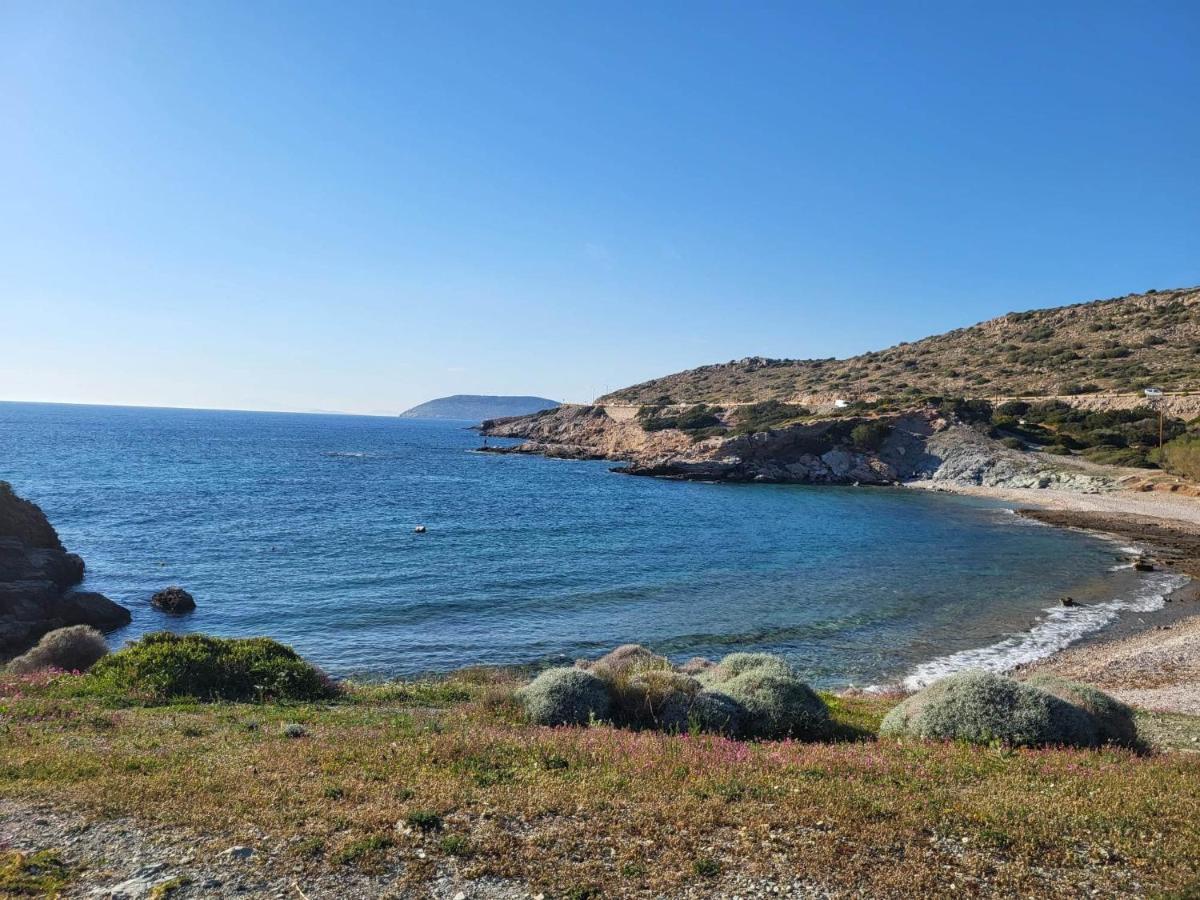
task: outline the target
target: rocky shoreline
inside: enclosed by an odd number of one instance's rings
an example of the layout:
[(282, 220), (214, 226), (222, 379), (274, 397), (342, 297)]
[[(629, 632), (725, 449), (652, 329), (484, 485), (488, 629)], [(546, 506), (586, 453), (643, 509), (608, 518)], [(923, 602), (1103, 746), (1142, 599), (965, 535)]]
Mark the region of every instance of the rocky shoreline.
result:
[(101, 594), (77, 589), (84, 577), (85, 565), (81, 556), (66, 551), (56, 531), (37, 505), (16, 495), (8, 483), (0, 481), (0, 661), (19, 655), (34, 644), (44, 634), (55, 629), (73, 625), (88, 625), (107, 632), (131, 622), (130, 611)]
[[(599, 406), (565, 406), (548, 413), (483, 422), (480, 430), (485, 436), (520, 439), (518, 446), (481, 446), (482, 452), (541, 455), (552, 458), (607, 460), (622, 463), (613, 470), (625, 474), (687, 480), (774, 483), (890, 485), (918, 481), (948, 485), (1049, 489), (1097, 493), (1117, 489), (1120, 478), (1128, 473), (1038, 453), (1008, 448), (962, 421), (930, 409), (873, 417), (826, 418), (732, 436), (694, 437), (677, 430), (648, 431), (628, 410), (612, 410)], [(867, 446), (855, 434), (859, 426), (875, 427), (883, 438)]]

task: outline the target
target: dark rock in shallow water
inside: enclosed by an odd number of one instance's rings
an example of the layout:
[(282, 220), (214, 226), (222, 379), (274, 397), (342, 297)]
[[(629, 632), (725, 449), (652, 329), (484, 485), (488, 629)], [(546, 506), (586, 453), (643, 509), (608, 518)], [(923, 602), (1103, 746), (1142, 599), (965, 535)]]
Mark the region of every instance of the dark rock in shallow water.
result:
[(181, 614), (193, 611), (196, 607), (193, 596), (185, 590), (176, 586), (172, 586), (154, 594), (151, 599), (152, 606), (168, 613)]
[(46, 632), (72, 625), (86, 625), (109, 631), (131, 621), (130, 611), (98, 593), (70, 590), (82, 581), (85, 567), (82, 558), (64, 549), (54, 528), (37, 505), (17, 496), (7, 482), (0, 481), (0, 659), (25, 652)]
[(58, 616), (65, 625), (89, 625), (103, 631), (110, 630), (129, 624), (132, 618), (129, 610), (97, 592), (70, 591), (62, 596), (58, 602)]

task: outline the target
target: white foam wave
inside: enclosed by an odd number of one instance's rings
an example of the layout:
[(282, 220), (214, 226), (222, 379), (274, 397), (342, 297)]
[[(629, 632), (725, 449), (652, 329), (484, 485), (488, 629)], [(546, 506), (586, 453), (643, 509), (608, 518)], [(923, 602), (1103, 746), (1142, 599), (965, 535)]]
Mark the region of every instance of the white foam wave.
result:
[(969, 669), (981, 669), (999, 673), (1048, 656), (1115, 621), (1124, 612), (1150, 612), (1164, 607), (1166, 596), (1188, 582), (1187, 576), (1163, 573), (1148, 576), (1130, 596), (1073, 607), (1052, 607), (1045, 610), (1045, 614), (1029, 631), (1012, 635), (992, 645), (960, 651), (918, 665), (902, 682), (905, 689), (916, 690), (953, 673)]
[(327, 457), (340, 458), (363, 458), (367, 456), (367, 453), (359, 451), (330, 451), (325, 454)]

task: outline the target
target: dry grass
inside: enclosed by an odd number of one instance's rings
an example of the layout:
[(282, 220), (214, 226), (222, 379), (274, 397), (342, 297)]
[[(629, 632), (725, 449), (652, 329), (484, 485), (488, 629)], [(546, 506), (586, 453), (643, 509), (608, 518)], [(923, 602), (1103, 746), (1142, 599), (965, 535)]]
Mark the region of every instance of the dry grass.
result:
[[(339, 702), (304, 705), (193, 704), (144, 707), (120, 699), (79, 696), (77, 676), (0, 681), (0, 791), (6, 796), (73, 804), (103, 816), (130, 815), (149, 822), (194, 829), (227, 841), (254, 842), (259, 829), (279, 839), (292, 838), (295, 857), (311, 867), (402, 867), (406, 880), (422, 881), (440, 864), (453, 864), (463, 874), (514, 877), (557, 896), (594, 886), (608, 896), (675, 894), (729, 872), (811, 880), (878, 896), (944, 893), (952, 882), (965, 892), (1069, 896), (1187, 889), (1200, 868), (1200, 755), (1180, 753), (1138, 755), (1122, 750), (1011, 751), (947, 744), (902, 744), (869, 740), (743, 743), (714, 736), (667, 735), (607, 728), (539, 728), (523, 725), (511, 696), (514, 682), (476, 674), (465, 680), (356, 689)], [(829, 697), (833, 715), (847, 736), (873, 732), (894, 698)], [(303, 724), (307, 735), (299, 741), (281, 734), (282, 723)]]

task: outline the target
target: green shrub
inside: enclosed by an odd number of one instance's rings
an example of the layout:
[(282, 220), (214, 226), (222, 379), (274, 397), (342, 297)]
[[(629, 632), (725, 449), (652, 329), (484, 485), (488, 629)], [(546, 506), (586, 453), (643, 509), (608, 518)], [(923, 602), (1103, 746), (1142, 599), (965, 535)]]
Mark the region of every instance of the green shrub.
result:
[(582, 667), (600, 674), (607, 672), (621, 676), (631, 676), (639, 672), (655, 670), (668, 670), (672, 667), (667, 659), (638, 644), (624, 644), (589, 664), (583, 664)]
[(1006, 437), (1001, 440), (1001, 444), (1007, 448), (1015, 450), (1025, 450), (1025, 443), (1016, 437)]
[(999, 743), (1010, 746), (1033, 746), (1056, 745), (1093, 746), (1099, 743), (1098, 727), (1094, 719), (1084, 710), (1035, 687), (984, 671), (967, 671), (946, 677), (903, 701), (886, 715), (880, 729), (880, 736), (962, 741), (979, 744)]
[(735, 700), (727, 694), (706, 689), (701, 691), (694, 696), (688, 711), (685, 730), (689, 732), (716, 733), (734, 737), (744, 734), (746, 710)]
[(442, 830), (444, 823), (442, 817), (437, 813), (431, 810), (415, 810), (407, 815), (405, 820), (408, 825), (421, 831), (429, 832)]
[(109, 652), (103, 636), (99, 631), (89, 626), (77, 625), (51, 631), (44, 635), (34, 647), (11, 661), (5, 669), (9, 673), (22, 674), (48, 668), (85, 672)]
[(775, 400), (769, 400), (738, 407), (734, 415), (734, 427), (731, 434), (747, 434), (766, 431), (774, 427), (807, 415), (809, 411), (804, 407)]
[(546, 670), (517, 692), (517, 697), (531, 722), (541, 725), (586, 725), (593, 719), (604, 719), (609, 716), (612, 703), (609, 686), (601, 677), (583, 669), (565, 667)]
[(765, 739), (791, 737), (804, 740), (815, 739), (823, 734), (828, 725), (829, 716), (827, 706), (814, 691), (794, 676), (771, 674), (763, 670), (750, 670), (716, 686), (713, 690), (730, 698), (741, 707), (742, 735)]
[(1112, 743), (1128, 747), (1135, 746), (1138, 741), (1136, 723), (1132, 709), (1109, 695), (1090, 686), (1070, 681), (1048, 674), (1039, 674), (1028, 679), (1027, 683), (1083, 710), (1094, 718), (1098, 729), (1098, 736), (1101, 743)]
[(642, 671), (625, 681), (610, 684), (617, 710), (618, 722), (636, 727), (653, 728), (665, 731), (687, 731), (693, 698), (701, 691), (701, 683), (691, 676), (667, 669)]
[(794, 673), (790, 665), (779, 656), (766, 653), (737, 652), (728, 655), (722, 659), (718, 665), (701, 673), (698, 677), (707, 684), (723, 683), (751, 671), (785, 677), (794, 677)]
[(225, 639), (198, 634), (178, 635), (166, 632), (150, 633), (96, 663), (89, 676), (96, 684), (118, 693), (132, 692), (146, 694), (157, 700), (186, 697), (207, 701), (223, 700), (230, 701), (309, 701), (329, 698), (338, 692), (327, 677), (290, 648), (267, 638)]
[(719, 416), (720, 408), (697, 404), (672, 413), (665, 412), (661, 407), (648, 406), (640, 408), (637, 417), (644, 431), (656, 431), (674, 428), (690, 432), (706, 429), (719, 428), (722, 424)]
[(1160, 464), (1168, 471), (1195, 480), (1200, 479), (1200, 434), (1186, 434), (1175, 438), (1164, 445), (1159, 456)]
[[(706, 697), (701, 711), (708, 719), (726, 717), (740, 724), (739, 733), (744, 736), (762, 738), (794, 737), (808, 740), (821, 734), (828, 724), (828, 710), (825, 704), (810, 688), (797, 678), (791, 667), (780, 657), (772, 654), (740, 652), (728, 655), (715, 667), (700, 672), (697, 677), (706, 688), (708, 694), (726, 698)], [(731, 710), (727, 701), (732, 701), (736, 711)]]
[(1072, 454), (1069, 448), (1060, 444), (1053, 444), (1055, 445), (1046, 446), (1043, 452), (1050, 454), (1066, 456)]
[(877, 421), (860, 423), (851, 430), (850, 437), (852, 444), (857, 448), (865, 450), (878, 450), (890, 434), (893, 427), (889, 424)]

